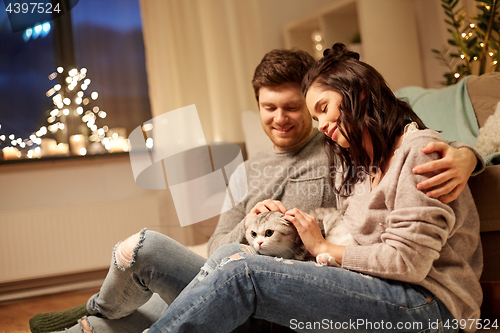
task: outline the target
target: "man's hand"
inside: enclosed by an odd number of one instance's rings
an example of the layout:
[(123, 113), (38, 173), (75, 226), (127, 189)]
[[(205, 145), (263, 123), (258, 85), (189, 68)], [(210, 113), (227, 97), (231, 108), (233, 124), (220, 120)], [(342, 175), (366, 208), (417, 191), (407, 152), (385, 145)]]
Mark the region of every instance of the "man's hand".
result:
[(436, 198), (444, 203), (448, 203), (456, 199), (464, 188), (470, 176), (474, 170), (477, 164), (477, 159), (475, 154), (468, 148), (462, 149), (456, 149), (443, 142), (430, 142), (421, 150), (425, 153), (439, 152), (442, 157), (441, 159), (433, 161), (417, 166), (412, 170), (415, 174), (419, 174), (437, 170), (441, 170), (442, 172), (418, 184), (417, 187), (419, 190), (423, 190), (434, 187), (436, 188), (426, 193), (429, 197)]
[[(267, 199), (256, 204), (246, 216), (245, 219), (257, 215), (261, 213), (272, 211), (278, 211), (284, 214), (287, 210), (283, 204), (280, 201), (276, 200)], [(245, 229), (246, 227), (246, 221), (245, 223)]]

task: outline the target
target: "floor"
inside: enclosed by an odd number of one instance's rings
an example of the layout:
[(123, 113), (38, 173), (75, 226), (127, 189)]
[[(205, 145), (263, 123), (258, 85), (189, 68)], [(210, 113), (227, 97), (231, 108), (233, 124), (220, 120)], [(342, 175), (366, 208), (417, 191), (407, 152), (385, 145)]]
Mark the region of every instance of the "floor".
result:
[(24, 300), (0, 303), (0, 333), (25, 333), (30, 332), (29, 327), (29, 318), (39, 313), (54, 311), (60, 311), (85, 303), (89, 297), (99, 290), (83, 290), (73, 292), (27, 299)]
[[(60, 311), (85, 303), (89, 297), (99, 291), (92, 289), (59, 294), (3, 303), (0, 303), (0, 333), (29, 333), (29, 318), (39, 313), (54, 311)], [(491, 333), (500, 331), (500, 330), (491, 328), (486, 330), (478, 330), (478, 332), (486, 332)], [(500, 321), (497, 321), (498, 325), (500, 325)]]

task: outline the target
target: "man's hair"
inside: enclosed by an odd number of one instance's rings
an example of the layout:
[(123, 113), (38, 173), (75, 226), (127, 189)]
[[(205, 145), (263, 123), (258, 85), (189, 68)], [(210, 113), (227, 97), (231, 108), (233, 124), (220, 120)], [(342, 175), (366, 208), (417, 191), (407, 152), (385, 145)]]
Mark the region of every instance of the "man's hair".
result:
[(258, 66), (256, 67), (252, 83), (257, 101), (259, 101), (259, 91), (261, 87), (275, 87), (288, 82), (301, 84), (302, 81), (305, 75), (315, 62), (314, 58), (311, 55), (304, 51), (296, 49), (291, 50), (281, 49), (274, 49), (266, 54)]

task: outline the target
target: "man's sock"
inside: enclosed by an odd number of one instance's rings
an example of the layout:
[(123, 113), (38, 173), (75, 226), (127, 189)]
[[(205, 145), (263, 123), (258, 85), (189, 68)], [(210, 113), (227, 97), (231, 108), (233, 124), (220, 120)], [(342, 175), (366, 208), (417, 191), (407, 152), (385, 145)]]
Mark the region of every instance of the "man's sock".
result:
[(30, 329), (32, 333), (44, 333), (57, 331), (61, 331), (65, 329), (73, 326), (77, 324), (78, 320), (85, 316), (89, 314), (86, 309), (86, 303), (67, 310), (61, 311), (44, 313), (40, 313), (29, 319)]

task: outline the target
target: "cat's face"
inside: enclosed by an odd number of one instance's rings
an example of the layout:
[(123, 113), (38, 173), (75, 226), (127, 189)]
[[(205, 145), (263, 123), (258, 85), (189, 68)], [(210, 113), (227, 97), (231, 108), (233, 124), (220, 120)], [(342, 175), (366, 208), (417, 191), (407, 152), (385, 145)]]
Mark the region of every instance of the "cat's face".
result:
[(246, 238), (249, 244), (257, 251), (262, 254), (267, 255), (288, 258), (292, 257), (297, 243), (300, 239), (294, 226), (289, 222), (281, 218), (281, 212), (266, 212), (247, 219), (246, 223), (247, 227), (246, 232)]

